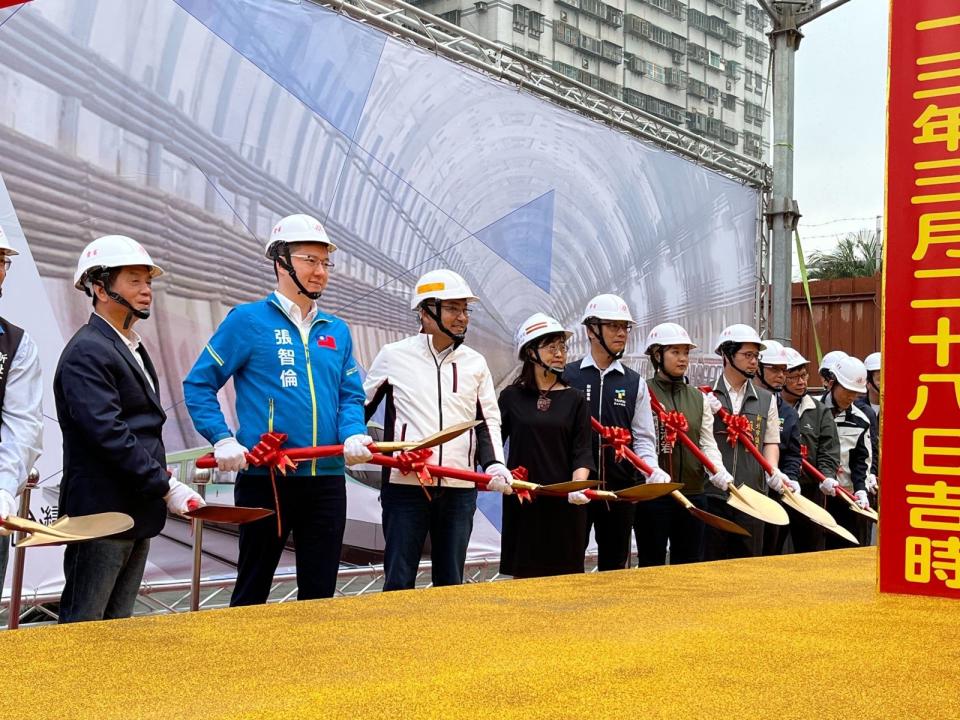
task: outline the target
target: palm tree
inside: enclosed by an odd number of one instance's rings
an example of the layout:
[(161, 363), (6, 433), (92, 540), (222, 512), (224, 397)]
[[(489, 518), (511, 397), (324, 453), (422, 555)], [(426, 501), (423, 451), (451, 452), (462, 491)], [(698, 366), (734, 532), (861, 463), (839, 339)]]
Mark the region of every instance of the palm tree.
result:
[(876, 232), (864, 229), (854, 233), (848, 233), (846, 237), (840, 240), (835, 248), (828, 252), (814, 251), (810, 256), (808, 264), (810, 280), (825, 280), (856, 277), (871, 277), (881, 270), (881, 262), (882, 244)]

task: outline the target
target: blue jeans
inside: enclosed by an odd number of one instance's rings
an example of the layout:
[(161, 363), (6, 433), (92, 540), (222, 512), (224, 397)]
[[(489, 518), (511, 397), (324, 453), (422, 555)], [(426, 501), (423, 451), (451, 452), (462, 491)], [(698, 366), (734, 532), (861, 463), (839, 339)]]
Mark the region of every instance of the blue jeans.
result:
[(143, 576), (150, 543), (150, 538), (134, 539), (115, 539), (107, 538), (66, 545), (64, 557), (65, 584), (61, 598), (59, 622), (66, 623), (131, 617)]
[(434, 586), (458, 585), (463, 583), (463, 571), (476, 508), (477, 492), (476, 488), (429, 488), (430, 501), (421, 486), (386, 483), (381, 490), (382, 522), (385, 541), (385, 591), (413, 588), (426, 537), (429, 532), (431, 541), (432, 581)]

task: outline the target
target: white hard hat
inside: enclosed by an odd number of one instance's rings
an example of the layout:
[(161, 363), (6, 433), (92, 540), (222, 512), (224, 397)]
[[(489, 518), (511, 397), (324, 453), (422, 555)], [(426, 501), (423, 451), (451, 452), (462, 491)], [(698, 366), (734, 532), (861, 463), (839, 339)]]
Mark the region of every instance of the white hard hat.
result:
[(807, 365), (809, 361), (799, 353), (796, 349), (787, 347), (788, 348), (783, 348), (787, 358), (787, 369), (790, 370)]
[(330, 252), (336, 251), (337, 246), (331, 242), (322, 224), (314, 217), (304, 214), (294, 214), (282, 218), (273, 228), (265, 247), (265, 257), (271, 257), (271, 249), (278, 243), (292, 243), (309, 242), (326, 244)]
[(787, 349), (780, 342), (773, 340), (768, 340), (765, 344), (765, 348), (760, 352), (759, 359), (764, 365), (775, 366), (783, 365), (789, 366), (789, 357), (786, 352)]
[(543, 313), (538, 312), (527, 318), (520, 326), (516, 334), (516, 347), (518, 359), (524, 360), (522, 350), (526, 344), (538, 338), (558, 333), (563, 333), (565, 339), (570, 337), (573, 333), (562, 326), (556, 319)]
[(864, 365), (867, 371), (877, 371), (881, 370), (881, 352), (875, 352), (868, 355), (864, 360)]
[(150, 256), (140, 243), (126, 236), (118, 235), (107, 235), (93, 241), (82, 251), (74, 278), (74, 284), (77, 289), (86, 291), (86, 276), (90, 270), (97, 268), (116, 268), (128, 266), (149, 266), (151, 277), (157, 277), (163, 274), (163, 270), (153, 262)]
[(411, 299), (411, 309), (415, 309), (425, 300), (431, 299), (442, 300), (464, 300), (468, 302), (474, 302), (478, 300), (463, 277), (453, 271), (445, 269), (441, 269), (428, 272), (420, 277), (415, 286)]
[(839, 361), (850, 356), (842, 350), (835, 350), (827, 353), (822, 359), (818, 370), (827, 370), (833, 372), (836, 365)]
[(697, 347), (691, 340), (686, 330), (678, 324), (667, 322), (656, 325), (649, 333), (647, 337), (644, 352), (646, 354), (650, 354), (651, 349), (657, 346), (686, 345), (692, 349)]
[(625, 321), (633, 325), (634, 321), (628, 306), (624, 300), (618, 296), (611, 294), (600, 294), (591, 299), (587, 304), (582, 317), (581, 323), (586, 323), (589, 318), (612, 321)]
[(739, 343), (750, 343), (757, 344), (762, 351), (766, 346), (755, 329), (745, 324), (734, 324), (725, 328), (719, 335), (715, 348), (715, 354), (721, 355), (720, 349), (722, 345), (728, 342)]
[(867, 389), (866, 386), (866, 376), (867, 372), (863, 362), (854, 357), (848, 356), (838, 361), (832, 371), (838, 384), (851, 391), (859, 393), (865, 393)]
[(19, 255), (18, 251), (13, 248), (1, 226), (0, 229), (0, 255), (12, 256)]

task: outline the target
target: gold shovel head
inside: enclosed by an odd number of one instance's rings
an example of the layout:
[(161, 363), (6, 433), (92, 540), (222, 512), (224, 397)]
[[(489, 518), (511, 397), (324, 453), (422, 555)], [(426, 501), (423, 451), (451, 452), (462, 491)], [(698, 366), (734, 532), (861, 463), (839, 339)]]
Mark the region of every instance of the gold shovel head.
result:
[(792, 492), (788, 488), (781, 497), (783, 503), (809, 518), (818, 524), (829, 528), (837, 525), (835, 518), (825, 509), (801, 494)]
[(817, 523), (826, 529), (833, 532), (854, 545), (858, 545), (860, 544), (853, 534), (843, 527), (838, 524), (829, 525), (821, 523)]
[(744, 513), (769, 524), (780, 525), (789, 525), (789, 518), (784, 508), (774, 500), (745, 485), (738, 486), (730, 485), (730, 492), (727, 502), (732, 507)]
[(71, 534), (55, 527), (56, 523), (50, 526), (47, 526), (28, 519), (10, 515), (4, 522), (5, 526), (10, 529), (26, 533), (41, 533), (52, 536), (67, 539), (74, 539)]
[(854, 499), (850, 498), (847, 494), (838, 491), (836, 495), (844, 500), (849, 505), (851, 510), (868, 518), (874, 522), (878, 522), (879, 518), (877, 513), (872, 508), (867, 510), (862, 509), (856, 502)]
[(75, 536), (51, 535), (38, 531), (23, 538), (17, 543), (17, 547), (36, 547), (56, 545), (89, 540), (90, 538), (83, 536)]
[(187, 512), (184, 516), (209, 522), (240, 525), (274, 515), (274, 511), (269, 509), (245, 507), (217, 504), (207, 504), (202, 507)]
[(750, 537), (751, 533), (738, 524), (730, 520), (726, 519), (698, 508), (687, 498), (680, 491), (675, 491), (670, 494), (675, 500), (689, 511), (693, 515), (706, 524), (723, 531), (745, 536)]
[(585, 480), (581, 481), (570, 481), (553, 484), (541, 485), (538, 487), (538, 491), (548, 493), (565, 494), (590, 488), (594, 488), (599, 484), (599, 480)]
[(481, 420), (472, 420), (449, 426), (438, 432), (417, 441), (388, 441), (375, 443), (379, 452), (405, 451), (431, 448), (448, 442), (480, 424)]
[(131, 529), (134, 525), (133, 519), (127, 514), (116, 512), (105, 512), (81, 516), (62, 516), (45, 531), (49, 534), (50, 529), (58, 530), (76, 536), (80, 536), (91, 539), (113, 535)]
[(616, 495), (622, 499), (634, 501), (648, 501), (662, 497), (685, 487), (682, 483), (669, 483), (647, 483), (635, 485), (631, 487), (616, 491)]

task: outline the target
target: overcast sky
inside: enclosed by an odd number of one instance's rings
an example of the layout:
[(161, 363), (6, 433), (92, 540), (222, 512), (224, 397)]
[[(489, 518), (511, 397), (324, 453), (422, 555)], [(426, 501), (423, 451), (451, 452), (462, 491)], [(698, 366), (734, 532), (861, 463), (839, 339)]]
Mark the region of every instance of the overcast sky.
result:
[(888, 24), (889, 1), (885, 0), (849, 0), (851, 1), (803, 27), (804, 37), (796, 58), (795, 195), (801, 212), (800, 231), (805, 253), (834, 246), (838, 235), (865, 227), (873, 229), (876, 224), (875, 216), (883, 214)]

